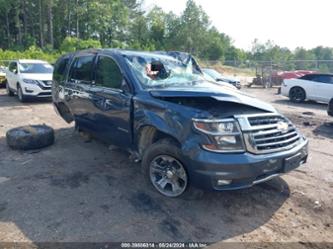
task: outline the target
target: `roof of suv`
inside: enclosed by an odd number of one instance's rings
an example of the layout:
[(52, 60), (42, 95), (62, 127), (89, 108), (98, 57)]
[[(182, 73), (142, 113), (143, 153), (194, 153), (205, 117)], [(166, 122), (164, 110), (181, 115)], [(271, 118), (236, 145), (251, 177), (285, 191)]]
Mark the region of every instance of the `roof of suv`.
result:
[(135, 55), (133, 56), (140, 55), (160, 55), (176, 57), (191, 56), (190, 54), (186, 52), (174, 51), (144, 51), (132, 50), (128, 50), (113, 48), (104, 48), (100, 49), (87, 49), (79, 51), (72, 53), (66, 55), (83, 53), (96, 52), (108, 52), (116, 54), (127, 55)]

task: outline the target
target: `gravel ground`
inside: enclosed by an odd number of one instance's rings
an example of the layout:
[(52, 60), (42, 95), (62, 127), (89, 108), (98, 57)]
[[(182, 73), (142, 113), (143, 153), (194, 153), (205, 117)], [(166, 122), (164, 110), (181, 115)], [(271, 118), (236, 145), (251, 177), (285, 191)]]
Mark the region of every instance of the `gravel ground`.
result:
[[(290, 118), (310, 140), (310, 153), (308, 163), (288, 174), (245, 190), (225, 192), (208, 192), (190, 199), (167, 199), (146, 188), (140, 172), (140, 166), (129, 161), (129, 154), (95, 141), (87, 141), (74, 131), (73, 126), (67, 124), (55, 114), (52, 105), (48, 102), (39, 102), (22, 104), (14, 97), (6, 97), (4, 89), (0, 90), (0, 242), (64, 242), (87, 241), (92, 242), (121, 241), (196, 241), (209, 242), (228, 241), (287, 242), (333, 242), (333, 131), (332, 118), (327, 117), (325, 105), (314, 103), (292, 104), (286, 98), (275, 95), (276, 89), (258, 89), (244, 89), (259, 98), (270, 102), (281, 112)], [(56, 143), (52, 146), (38, 151), (20, 152), (11, 150), (6, 145), (5, 134), (8, 129), (22, 125), (43, 123), (52, 126), (56, 133)]]

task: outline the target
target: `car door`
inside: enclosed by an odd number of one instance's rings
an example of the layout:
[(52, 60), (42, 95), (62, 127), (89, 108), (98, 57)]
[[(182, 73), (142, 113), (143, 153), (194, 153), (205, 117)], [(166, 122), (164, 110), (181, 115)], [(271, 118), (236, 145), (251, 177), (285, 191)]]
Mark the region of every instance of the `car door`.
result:
[(90, 122), (89, 115), (91, 106), (90, 101), (90, 88), (92, 83), (93, 75), (93, 71), (94, 61), (97, 54), (91, 53), (84, 53), (76, 56), (73, 60), (71, 64), (67, 80), (65, 86), (65, 100), (72, 114), (74, 115), (76, 123), (80, 128), (87, 130), (94, 130), (94, 124)]
[(321, 75), (317, 75), (316, 80), (317, 84), (316, 82), (315, 91), (317, 100), (320, 101), (327, 103), (328, 103), (333, 95), (333, 78), (331, 75), (327, 75), (323, 74)]
[(95, 129), (96, 135), (107, 142), (122, 147), (128, 147), (131, 141), (131, 105), (132, 95), (129, 86), (124, 78), (120, 68), (116, 62), (112, 57), (104, 55), (99, 55), (96, 62), (95, 71), (94, 85), (92, 85), (90, 90), (92, 105), (93, 106), (90, 110), (89, 117), (94, 124), (96, 124)]
[(16, 91), (17, 90), (16, 87), (17, 80), (16, 80), (18, 72), (18, 67), (17, 62), (13, 61), (11, 62), (10, 62), (6, 76), (7, 82), (10, 88), (11, 89)]

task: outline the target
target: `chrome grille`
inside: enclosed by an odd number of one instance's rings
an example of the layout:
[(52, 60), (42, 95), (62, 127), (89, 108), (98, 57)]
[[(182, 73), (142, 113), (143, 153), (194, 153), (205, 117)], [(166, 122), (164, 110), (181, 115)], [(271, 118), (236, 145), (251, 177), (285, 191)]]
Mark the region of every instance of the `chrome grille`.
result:
[(257, 117), (248, 117), (248, 120), (251, 126), (266, 125), (271, 124), (275, 124), (280, 121), (285, 121), (285, 119), (283, 117), (279, 116), (261, 116)]
[(52, 80), (43, 80), (42, 82), (46, 85), (48, 86), (52, 86)]
[(51, 90), (52, 85), (52, 81), (38, 81), (38, 86), (43, 90)]
[(248, 151), (257, 154), (261, 154), (280, 151), (289, 149), (297, 145), (300, 141), (300, 135), (295, 127), (289, 120), (282, 116), (277, 114), (263, 114), (265, 115), (252, 116), (254, 115), (242, 117), (240, 124), (244, 132), (244, 137), (247, 148)]

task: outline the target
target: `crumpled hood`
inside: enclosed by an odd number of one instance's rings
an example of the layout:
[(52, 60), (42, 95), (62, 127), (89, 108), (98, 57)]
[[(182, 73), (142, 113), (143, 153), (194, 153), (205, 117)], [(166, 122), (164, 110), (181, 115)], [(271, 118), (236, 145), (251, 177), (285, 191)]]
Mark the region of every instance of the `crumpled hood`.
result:
[(277, 112), (275, 108), (269, 104), (238, 90), (233, 90), (227, 87), (220, 86), (213, 83), (205, 82), (205, 83), (193, 86), (182, 87), (171, 87), (155, 90), (150, 90), (150, 94), (154, 97), (210, 97), (215, 99), (219, 101), (232, 102), (250, 106), (266, 111), (271, 112)]

